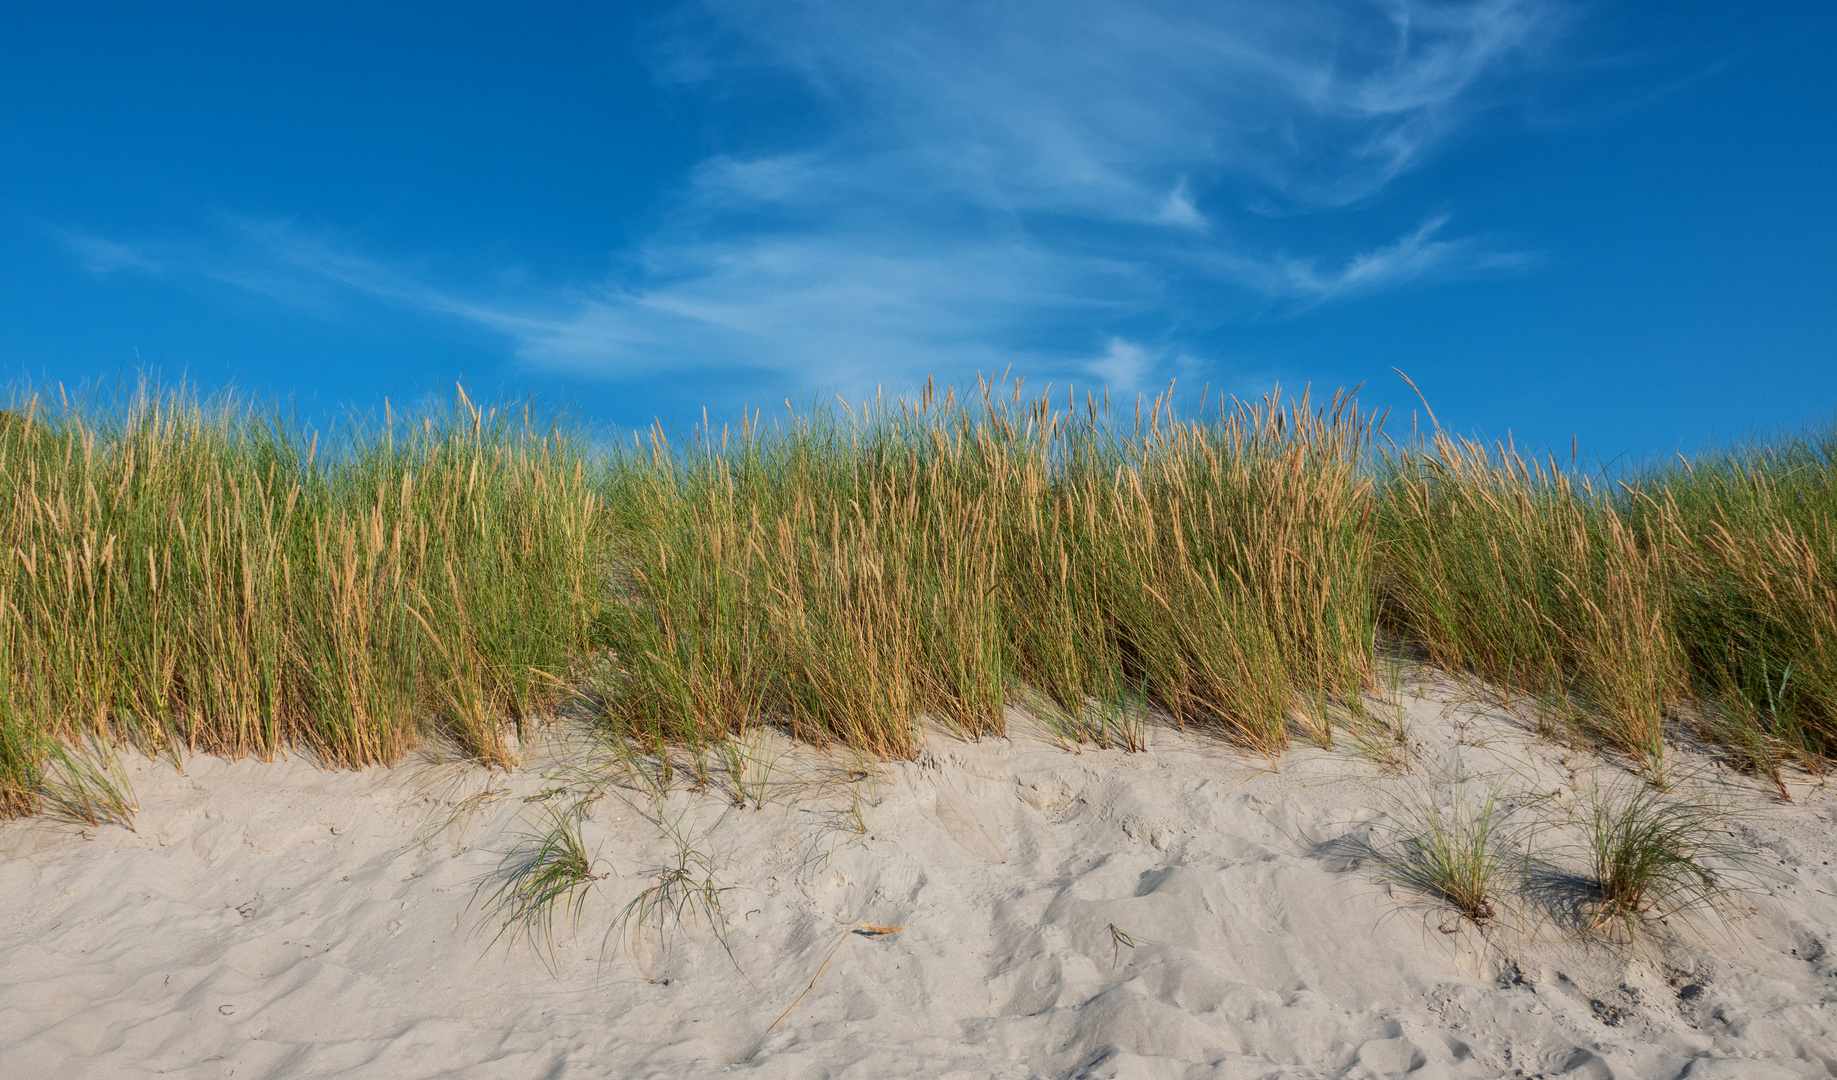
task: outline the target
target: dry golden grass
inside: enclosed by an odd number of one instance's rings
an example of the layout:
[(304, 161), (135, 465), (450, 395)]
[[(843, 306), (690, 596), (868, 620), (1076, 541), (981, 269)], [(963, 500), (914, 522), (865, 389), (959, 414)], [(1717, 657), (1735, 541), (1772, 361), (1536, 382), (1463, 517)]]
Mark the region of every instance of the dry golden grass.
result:
[(1670, 586), (1666, 601), (1673, 611), (1701, 709), (1700, 721), (1705, 733), (1730, 743), (1749, 764), (1778, 778), (1778, 765), (1790, 758), (1818, 770), (1837, 747), (1837, 433), (1826, 431), (1778, 438), (1769, 444), (1710, 454), (1638, 477), (1628, 505), (1665, 559)]
[(1526, 460), (1508, 445), (1488, 448), (1437, 432), (1427, 443), (1387, 454), (1379, 496), (1377, 572), (1382, 619), (1398, 635), (1423, 647), (1436, 666), (1469, 673), (1538, 702), (1546, 714), (1583, 737), (1605, 741), (1663, 779), (1668, 724), (1685, 721), (1779, 783), (1779, 766), (1789, 758), (1819, 770), (1837, 743), (1837, 465), (1830, 435), (1783, 437), (1771, 445), (1709, 454), (1598, 487), (1554, 462)]

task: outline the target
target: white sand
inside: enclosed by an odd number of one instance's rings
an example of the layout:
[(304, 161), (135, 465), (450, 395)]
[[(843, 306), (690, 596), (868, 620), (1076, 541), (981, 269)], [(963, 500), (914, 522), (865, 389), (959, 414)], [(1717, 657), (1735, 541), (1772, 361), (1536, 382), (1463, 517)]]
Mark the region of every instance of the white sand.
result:
[[(1515, 723), (1434, 693), (1404, 700), (1420, 749), (1411, 775), (1389, 778), (1351, 748), (1294, 750), (1277, 773), (1211, 740), (1155, 729), (1148, 753), (1071, 752), (1036, 734), (967, 744), (935, 735), (925, 756), (849, 786), (821, 754), (779, 745), (781, 776), (800, 778), (763, 809), (730, 810), (716, 792), (672, 794), (663, 809), (714, 861), (739, 972), (705, 925), (686, 924), (618, 948), (604, 937), (621, 909), (672, 856), (643, 794), (619, 788), (594, 804), (586, 835), (610, 875), (592, 886), (578, 933), (560, 932), (556, 974), (528, 943), (501, 944), (474, 891), (544, 804), (522, 799), (552, 787), (534, 764), (511, 776), (429, 762), (354, 774), (317, 771), (309, 763), (132, 762), (140, 832), (19, 821), (0, 829), (0, 1076), (12, 1077), (674, 1077), (736, 1072), (771, 1077), (1634, 1077), (1747, 1078), (1837, 1076), (1835, 798), (1803, 784), (1783, 806), (1755, 781), (1706, 772), (1755, 813), (1739, 827), (1775, 877), (1727, 920), (1661, 928), (1633, 950), (1575, 936), (1531, 906), (1482, 932), (1401, 887), (1385, 885), (1357, 853), (1398, 795), (1464, 771), (1506, 780), (1514, 792), (1565, 790), (1587, 759), (1534, 740)], [(493, 787), (510, 791), (421, 847), (417, 843), (455, 798)], [(835, 950), (814, 989), (775, 1030), (767, 1031)], [(849, 933), (859, 923), (904, 926), (886, 937)]]

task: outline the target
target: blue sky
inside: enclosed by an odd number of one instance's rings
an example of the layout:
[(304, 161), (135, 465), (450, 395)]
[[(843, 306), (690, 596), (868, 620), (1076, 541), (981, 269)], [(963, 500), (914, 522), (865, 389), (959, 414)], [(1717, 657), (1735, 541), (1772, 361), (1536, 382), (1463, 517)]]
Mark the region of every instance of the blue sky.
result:
[(1415, 399), (1389, 369), (1409, 371), (1450, 428), (1635, 459), (1831, 416), (1837, 405), (1837, 76), (1837, 4), (1602, 3), (1563, 0), (967, 3), (722, 0), (707, 4), (19, 5), (0, 18), (0, 374), (13, 381), (95, 383), (147, 371), (295, 399), (307, 414), (417, 402), (463, 378), (482, 397), (539, 395), (612, 425), (673, 424), (839, 391), (850, 396), (1011, 370), (1033, 387), (1193, 388), (1255, 396), (1271, 387), (1366, 385), (1366, 402), (1408, 411)]

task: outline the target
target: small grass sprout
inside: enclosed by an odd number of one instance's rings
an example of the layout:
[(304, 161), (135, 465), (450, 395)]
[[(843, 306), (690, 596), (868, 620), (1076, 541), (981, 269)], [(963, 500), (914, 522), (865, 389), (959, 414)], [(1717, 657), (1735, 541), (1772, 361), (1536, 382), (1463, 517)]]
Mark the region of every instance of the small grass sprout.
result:
[(649, 925), (654, 925), (661, 945), (669, 925), (680, 925), (685, 921), (706, 923), (738, 972), (740, 968), (732, 948), (722, 896), (735, 887), (719, 884), (712, 858), (701, 846), (725, 818), (725, 814), (706, 830), (693, 835), (683, 826), (687, 810), (673, 819), (666, 818), (659, 803), (658, 826), (674, 849), (670, 858), (651, 872), (656, 882), (640, 891), (623, 909), (612, 927), (618, 941), (625, 942), (629, 933), (634, 938)]
[(1115, 923), (1111, 921), (1107, 928), (1113, 944), (1113, 967), (1120, 963), (1120, 948), (1125, 946), (1134, 950), (1138, 947), (1138, 943), (1132, 935), (1118, 927)]
[(736, 807), (751, 805), (754, 809), (761, 809), (778, 788), (786, 786), (787, 781), (775, 778), (781, 771), (782, 754), (768, 755), (765, 751), (763, 736), (757, 735), (745, 740), (733, 736), (715, 744), (714, 751), (721, 764), (729, 789), (728, 793)]
[(1402, 775), (1411, 772), (1417, 747), (1410, 734), (1409, 727), (1400, 710), (1393, 716), (1386, 716), (1375, 710), (1369, 710), (1349, 726), (1348, 736), (1353, 747), (1359, 755), (1372, 762), (1384, 775)]
[(494, 875), (501, 884), (485, 903), (500, 923), (493, 945), (506, 935), (527, 937), (533, 944), (539, 944), (554, 966), (554, 916), (559, 907), (577, 924), (591, 883), (608, 875), (596, 872), (597, 861), (588, 854), (582, 830), (590, 799), (582, 799), (561, 810), (545, 804), (546, 828), (525, 835), (507, 852)]

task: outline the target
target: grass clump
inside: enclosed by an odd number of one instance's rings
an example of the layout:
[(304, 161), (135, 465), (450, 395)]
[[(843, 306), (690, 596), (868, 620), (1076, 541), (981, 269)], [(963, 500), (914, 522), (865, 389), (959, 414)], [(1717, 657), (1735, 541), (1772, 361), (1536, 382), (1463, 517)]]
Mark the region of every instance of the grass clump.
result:
[(118, 824), (134, 832), (133, 817), (139, 808), (129, 780), (112, 746), (92, 736), (77, 746), (53, 741), (45, 758), (48, 768), (42, 779), (41, 798), (57, 817), (92, 828), (107, 824)]
[(1443, 668), (1475, 674), (1500, 690), (1529, 697), (1564, 728), (1627, 753), (1655, 778), (1665, 777), (1666, 723), (1684, 719), (1787, 791), (1778, 769), (1788, 759), (1820, 771), (1837, 745), (1837, 439), (1828, 429), (1697, 456), (1596, 484), (1554, 460), (1528, 460), (1507, 443), (1491, 448), (1437, 431), (1428, 441), (1386, 453), (1380, 464), (1375, 574), (1382, 624)]
[(577, 923), (590, 885), (607, 875), (595, 872), (597, 862), (588, 854), (582, 828), (591, 799), (578, 799), (563, 810), (544, 806), (548, 826), (537, 832), (524, 834), (505, 856), (494, 876), (501, 882), (485, 904), (500, 925), (492, 945), (508, 934), (527, 937), (532, 944), (540, 944), (553, 965), (554, 917), (558, 907)]
[(1494, 787), (1476, 807), (1465, 798), (1465, 785), (1457, 783), (1447, 806), (1427, 790), (1400, 806), (1388, 843), (1373, 849), (1381, 869), (1380, 877), (1441, 900), (1475, 925), (1484, 925), (1497, 916), (1505, 878), (1521, 860), (1516, 843), (1516, 834), (1505, 826), (1500, 789)]
[(1641, 474), (1630, 485), (1629, 505), (1668, 563), (1668, 594), (1692, 681), (1706, 707), (1701, 715), (1704, 732), (1732, 746), (1747, 764), (1777, 779), (1779, 762), (1790, 757), (1818, 770), (1837, 748), (1837, 432), (1827, 428), (1705, 455)]
[(1531, 461), (1506, 445), (1492, 449), (1438, 432), (1426, 445), (1387, 455), (1378, 518), (1377, 572), (1380, 609), (1387, 628), (1424, 649), (1432, 665), (1477, 675), (1496, 688), (1528, 697), (1563, 727), (1607, 742), (1656, 775), (1664, 772), (1664, 723), (1688, 689), (1675, 615), (1666, 598), (1665, 562), (1607, 495), (1552, 462)]
[(1598, 891), (1598, 906), (1590, 931), (1618, 924), (1632, 939), (1644, 919), (1662, 919), (1690, 910), (1716, 910), (1735, 887), (1730, 875), (1749, 861), (1746, 853), (1728, 840), (1728, 814), (1717, 806), (1699, 799), (1677, 798), (1649, 785), (1592, 790), (1580, 811), (1590, 875)]
[(13, 716), (9, 710), (0, 709), (0, 820), (28, 815), (37, 810), (43, 783), (44, 762), (50, 748), (49, 741), (44, 734)]
[(640, 891), (623, 909), (612, 927), (617, 939), (633, 947), (648, 925), (656, 930), (660, 947), (670, 926), (681, 926), (685, 921), (705, 923), (739, 972), (739, 963), (732, 949), (723, 896), (734, 887), (719, 884), (712, 857), (702, 846), (725, 819), (725, 815), (700, 833), (691, 833), (684, 825), (687, 809), (673, 819), (669, 818), (659, 797), (655, 821), (672, 850), (671, 857), (651, 872), (654, 882)]

